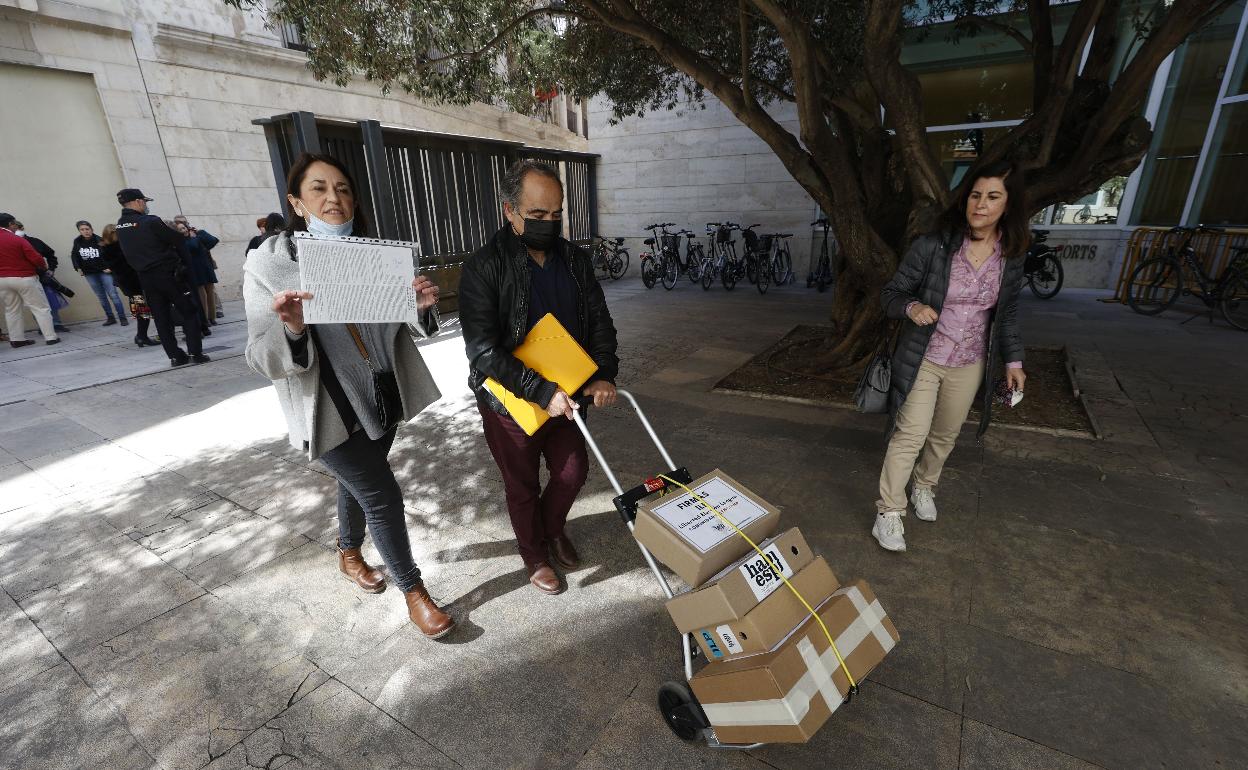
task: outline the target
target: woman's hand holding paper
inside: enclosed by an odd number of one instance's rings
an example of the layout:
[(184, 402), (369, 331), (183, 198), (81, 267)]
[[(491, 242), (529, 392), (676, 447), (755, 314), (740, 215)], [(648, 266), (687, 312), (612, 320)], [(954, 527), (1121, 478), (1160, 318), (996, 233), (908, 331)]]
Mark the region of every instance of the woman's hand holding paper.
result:
[(422, 314), (430, 308), (437, 305), (440, 288), (424, 275), (418, 275), (413, 280), (412, 285), (417, 295), (418, 305), (418, 311)]
[(289, 290), (279, 292), (275, 295), (272, 308), (291, 334), (298, 335), (303, 334), (305, 326), (302, 301), (312, 298), (312, 293), (303, 291)]

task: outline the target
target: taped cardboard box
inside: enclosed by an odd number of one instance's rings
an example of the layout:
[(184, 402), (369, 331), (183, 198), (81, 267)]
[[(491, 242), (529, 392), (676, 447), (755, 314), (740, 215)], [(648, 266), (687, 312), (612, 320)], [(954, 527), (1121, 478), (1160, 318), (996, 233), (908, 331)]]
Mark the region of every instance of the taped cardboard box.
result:
[(678, 595), (667, 602), (666, 606), (678, 630), (687, 633), (741, 618), (783, 584), (780, 574), (790, 579), (814, 559), (814, 555), (798, 528), (793, 528), (759, 544), (770, 560), (770, 564), (751, 549), (746, 555), (709, 579), (704, 586)]
[(745, 541), (706, 506), (712, 506), (756, 543), (774, 533), (781, 513), (721, 470), (717, 469), (697, 479), (689, 486), (699, 499), (682, 490), (639, 505), (633, 534), (655, 557), (683, 579), (691, 587), (698, 587), (752, 549)]
[[(841, 705), (849, 689), (848, 680), (822, 629), (812, 616), (772, 651), (707, 665), (689, 682), (721, 742), (733, 744), (795, 742), (806, 742)], [(899, 641), (898, 633), (866, 582), (860, 580), (835, 592), (817, 609), (855, 680), (860, 683)]]
[[(809, 616), (809, 610), (793, 592), (785, 586), (773, 593), (740, 618), (697, 629), (693, 634), (709, 661), (726, 660), (753, 653), (766, 652), (772, 649)], [(791, 579), (790, 583), (811, 607), (817, 607), (835, 592), (840, 585), (823, 557), (817, 557)]]

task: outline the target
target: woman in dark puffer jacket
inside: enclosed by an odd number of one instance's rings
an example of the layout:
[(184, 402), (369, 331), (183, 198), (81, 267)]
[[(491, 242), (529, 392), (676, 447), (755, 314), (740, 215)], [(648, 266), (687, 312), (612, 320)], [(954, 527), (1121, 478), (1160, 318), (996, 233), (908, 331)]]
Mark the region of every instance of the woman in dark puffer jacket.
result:
[(1006, 162), (981, 168), (945, 217), (939, 232), (916, 239), (881, 295), (886, 316), (903, 321), (893, 358), (890, 394), (890, 439), (881, 474), (877, 514), (872, 533), (885, 550), (905, 551), (903, 517), (907, 509), (906, 485), (913, 482), (909, 499), (919, 520), (934, 521), (937, 515), (933, 490), (978, 392), (983, 392), (978, 438), (988, 429), (997, 359), (1004, 361), (1007, 385), (1021, 394), (1024, 385), (1023, 346), (1017, 324), (1017, 301), (1024, 278), (1023, 257), (1030, 238), (1022, 175)]

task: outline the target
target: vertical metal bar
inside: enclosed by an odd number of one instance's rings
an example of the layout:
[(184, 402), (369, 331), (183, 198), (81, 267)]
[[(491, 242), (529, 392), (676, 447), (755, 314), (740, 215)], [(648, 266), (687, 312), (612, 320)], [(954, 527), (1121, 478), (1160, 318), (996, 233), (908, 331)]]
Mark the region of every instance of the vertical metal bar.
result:
[(278, 122), (268, 122), (263, 125), (263, 129), (268, 146), (272, 170), (274, 175), (278, 204), (277, 211), (286, 211), (287, 202), (286, 197), (287, 193), (286, 180), (287, 170), (281, 144), (283, 125)]
[(414, 225), (422, 247), (422, 253), (427, 256), (433, 256), (436, 252), (436, 244), (430, 224), (430, 210), (426, 187), (427, 172), (424, 154), (418, 145), (409, 149), (409, 160), (411, 168), (410, 180), (415, 201), (416, 219)]
[(289, 114), (293, 120), (294, 136), (294, 150), (296, 155), (303, 152), (314, 153), (319, 153), (323, 152), (315, 117), (312, 112), (300, 111)]
[(401, 237), (396, 214), (383, 133), (380, 122), (376, 120), (364, 120), (358, 122), (362, 139), (368, 185), (377, 219), (376, 226), (379, 237), (387, 239), (397, 239)]

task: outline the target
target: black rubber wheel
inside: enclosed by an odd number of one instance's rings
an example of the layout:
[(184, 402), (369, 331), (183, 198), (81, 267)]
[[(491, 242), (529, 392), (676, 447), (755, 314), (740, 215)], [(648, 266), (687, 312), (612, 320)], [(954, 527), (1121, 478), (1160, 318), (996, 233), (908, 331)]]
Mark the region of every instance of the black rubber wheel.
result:
[(1229, 324), (1238, 329), (1248, 331), (1248, 275), (1239, 272), (1225, 280), (1219, 304), (1220, 311)]
[(641, 275), (643, 283), (647, 289), (652, 289), (658, 280), (659, 276), (659, 270), (653, 258), (648, 256), (643, 256), (641, 263)]
[(680, 268), (678, 258), (670, 256), (664, 260), (662, 268), (662, 283), (665, 289), (669, 291), (675, 287), (679, 278), (679, 272)]
[(622, 249), (617, 251), (611, 262), (609, 263), (610, 275), (613, 280), (618, 280), (627, 272), (629, 260), (629, 255), (628, 251)]
[(698, 247), (688, 254), (688, 263), (687, 274), (691, 283), (698, 283), (701, 278), (702, 264), (704, 259), (702, 249)]
[(692, 741), (698, 738), (700, 732), (710, 725), (705, 713), (689, 688), (684, 682), (669, 681), (660, 686), (657, 698), (657, 705), (664, 720), (675, 735), (685, 741)]
[(1038, 299), (1052, 299), (1060, 290), (1064, 280), (1064, 271), (1060, 260), (1052, 253), (1047, 253), (1041, 256), (1039, 265), (1037, 270), (1027, 275), (1027, 281), (1032, 292)]
[(714, 280), (714, 264), (712, 260), (708, 260), (701, 266), (701, 285), (704, 290), (709, 290)]
[(772, 265), (769, 259), (764, 259), (759, 262), (758, 266), (756, 286), (760, 294), (765, 294), (772, 283), (773, 276)]
[(785, 285), (794, 281), (791, 256), (789, 249), (785, 246), (777, 251), (775, 262), (775, 282), (776, 286)]
[(725, 261), (721, 275), (721, 283), (725, 289), (730, 291), (734, 289), (739, 279), (738, 271), (742, 268), (732, 261)]
[(1172, 306), (1182, 293), (1182, 281), (1181, 268), (1178, 262), (1164, 257), (1160, 257), (1143, 262), (1132, 272), (1126, 288), (1126, 300), (1130, 307), (1138, 313), (1146, 315), (1157, 315)]
[(750, 256), (746, 257), (745, 277), (749, 283), (754, 284), (758, 282), (759, 278), (759, 260)]

